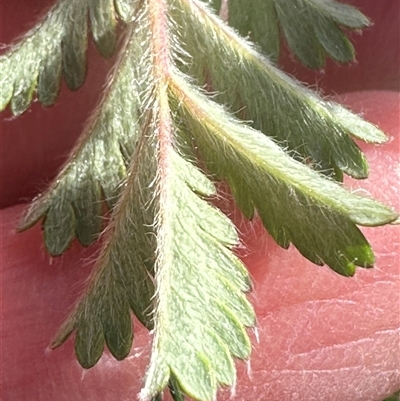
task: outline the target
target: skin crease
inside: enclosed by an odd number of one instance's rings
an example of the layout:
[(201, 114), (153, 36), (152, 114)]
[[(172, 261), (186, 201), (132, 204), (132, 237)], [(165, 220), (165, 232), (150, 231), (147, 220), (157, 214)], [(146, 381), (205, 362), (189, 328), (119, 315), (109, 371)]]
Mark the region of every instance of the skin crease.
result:
[[(240, 251), (252, 275), (255, 290), (250, 296), (258, 316), (257, 335), (251, 334), (254, 347), (250, 363), (239, 362), (235, 397), (227, 390), (221, 390), (219, 400), (378, 401), (400, 388), (399, 338), (400, 330), (399, 287), (400, 283), (399, 228), (392, 226), (363, 230), (374, 248), (377, 259), (375, 269), (358, 269), (354, 278), (340, 277), (326, 268), (310, 264), (292, 248), (287, 251), (279, 248), (261, 228), (259, 222), (245, 223), (238, 213), (230, 211), (242, 235), (243, 246)], [(71, 339), (57, 351), (49, 351), (46, 347), (82, 290), (98, 250), (96, 246), (83, 250), (76, 242), (64, 256), (52, 260), (45, 252), (39, 225), (22, 234), (15, 234), (16, 223), (26, 205), (19, 204), (42, 189), (60, 166), (81, 130), (82, 124), (97, 101), (106, 72), (111, 63), (103, 60), (90, 49), (88, 81), (76, 95), (63, 86), (59, 102), (49, 110), (35, 104), (20, 118), (10, 120), (9, 110), (2, 114), (1, 177), (1, 300), (2, 304), (1, 349), (2, 400), (79, 400), (101, 401), (134, 400), (140, 389), (150, 347), (150, 336), (137, 324), (131, 357), (117, 363), (107, 352), (93, 370), (84, 371), (75, 360)], [(283, 62), (287, 70), (301, 72), (300, 79), (316, 83), (328, 93), (341, 93), (339, 100), (381, 127), (390, 137), (389, 143), (381, 146), (361, 145), (370, 163), (370, 179), (360, 182), (348, 179), (345, 184), (353, 189), (362, 188), (375, 197), (399, 210), (399, 98), (398, 94), (399, 72), (398, 34), (398, 2), (392, 0), (370, 1), (353, 1), (374, 20), (374, 27), (355, 38), (359, 63), (347, 67), (328, 62), (325, 74), (304, 72), (297, 63), (284, 56)], [(7, 43), (31, 26), (36, 15), (46, 8), (51, 1), (17, 1), (1, 2), (3, 23), (2, 42)], [(358, 92), (345, 94), (346, 89)]]

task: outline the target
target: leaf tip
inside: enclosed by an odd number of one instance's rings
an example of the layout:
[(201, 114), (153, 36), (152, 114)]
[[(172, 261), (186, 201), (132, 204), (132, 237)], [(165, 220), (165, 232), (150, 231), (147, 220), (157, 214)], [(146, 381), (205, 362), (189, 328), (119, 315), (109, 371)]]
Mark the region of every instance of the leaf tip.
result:
[(400, 215), (397, 215), (397, 216), (395, 220), (391, 222), (391, 225), (400, 225)]
[(57, 333), (53, 338), (49, 346), (49, 349), (53, 350), (59, 347), (65, 342), (75, 329), (76, 323), (74, 318), (68, 318), (59, 329)]

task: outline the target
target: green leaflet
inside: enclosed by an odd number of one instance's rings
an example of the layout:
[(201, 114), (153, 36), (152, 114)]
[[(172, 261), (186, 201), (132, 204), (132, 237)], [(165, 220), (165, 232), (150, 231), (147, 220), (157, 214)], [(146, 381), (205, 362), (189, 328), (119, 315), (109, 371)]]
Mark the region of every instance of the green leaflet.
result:
[[(27, 229), (43, 217), (44, 237), (47, 249), (53, 255), (59, 255), (65, 251), (75, 235), (83, 245), (88, 246), (96, 239), (102, 228), (102, 199), (105, 198), (109, 207), (113, 207), (120, 193), (122, 181), (126, 178), (126, 166), (129, 162), (137, 141), (138, 127), (136, 112), (138, 105), (137, 93), (125, 90), (136, 81), (138, 73), (142, 76), (144, 65), (139, 63), (143, 50), (139, 44), (140, 33), (131, 31), (124, 47), (126, 50), (115, 71), (108, 88), (100, 105), (87, 125), (84, 137), (75, 149), (66, 165), (50, 188), (33, 202), (20, 223), (20, 230)], [(138, 85), (136, 91), (142, 90)]]
[(28, 108), (36, 91), (39, 101), (46, 106), (51, 106), (57, 99), (59, 93), (61, 76), (63, 75), (68, 86), (72, 90), (78, 90), (84, 82), (86, 75), (86, 61), (88, 26), (88, 14), (89, 14), (94, 41), (100, 53), (105, 57), (110, 57), (114, 54), (116, 47), (116, 22), (117, 11), (124, 20), (128, 18), (135, 4), (128, 3), (124, 0), (116, 0), (117, 10), (115, 10), (113, 0), (59, 0), (38, 25), (26, 34), (22, 41), (13, 46), (8, 52), (0, 57), (0, 111), (5, 109), (10, 102), (13, 115), (20, 115)]
[(252, 218), (256, 209), (266, 228), (280, 246), (287, 248), (292, 242), (306, 258), (319, 265), (326, 264), (339, 273), (345, 275), (354, 275), (355, 266), (370, 267), (374, 264), (374, 256), (368, 243), (355, 224), (373, 226), (393, 222), (397, 217), (396, 213), (373, 200), (355, 195), (345, 190), (341, 185), (330, 179), (325, 178), (313, 170), (289, 157), (278, 145), (260, 133), (247, 127), (231, 117), (225, 111), (187, 84), (184, 78), (177, 75), (171, 90), (176, 102), (182, 105), (184, 112), (181, 118), (190, 120), (190, 135), (193, 135), (208, 169), (219, 177), (227, 180), (239, 205), (248, 218)]
[(352, 140), (350, 134), (368, 141), (384, 142), (387, 138), (378, 128), (363, 121), (338, 105), (322, 101), (316, 94), (302, 87), (294, 80), (273, 66), (269, 61), (254, 50), (252, 46), (214, 16), (210, 12), (202, 3), (196, 0), (176, 0), (177, 8), (184, 10), (174, 13), (178, 26), (187, 26), (185, 30), (176, 31), (185, 45), (187, 64), (179, 66), (187, 74), (198, 79), (198, 84), (209, 83), (217, 93), (216, 98), (220, 104), (226, 105), (242, 119), (250, 122), (254, 128), (273, 138), (298, 161), (305, 160), (316, 169), (341, 180), (343, 172), (357, 178), (365, 178), (368, 174), (368, 167), (364, 156), (359, 148)]
[(149, 330), (153, 327), (152, 319), (154, 288), (151, 274), (156, 244), (152, 230), (155, 213), (151, 183), (154, 179), (156, 165), (149, 142), (146, 137), (142, 137), (135, 154), (126, 188), (121, 196), (121, 200), (113, 212), (111, 224), (106, 233), (106, 241), (95, 268), (95, 273), (85, 294), (77, 304), (75, 309), (60, 329), (51, 346), (55, 348), (61, 345), (73, 331), (76, 331), (75, 350), (79, 362), (84, 368), (89, 368), (96, 364), (103, 352), (105, 342), (112, 355), (120, 361), (130, 353), (133, 337), (130, 310), (132, 310), (138, 318)]
[(260, 46), (264, 52), (274, 60), (278, 59), (280, 51), (280, 28), (287, 41), (290, 48), (303, 64), (311, 68), (320, 68), (324, 66), (326, 54), (338, 61), (344, 63), (352, 61), (354, 57), (354, 48), (341, 28), (360, 29), (369, 25), (370, 20), (354, 7), (334, 0), (248, 0), (245, 7), (240, 0), (229, 0), (229, 24), (238, 29), (243, 36), (248, 36)]
[(251, 306), (242, 292), (250, 290), (248, 274), (242, 263), (229, 249), (237, 243), (237, 235), (231, 221), (200, 197), (215, 195), (215, 189), (212, 183), (190, 163), (188, 163), (171, 148), (169, 158), (169, 172), (164, 185), (167, 192), (160, 207), (160, 214), (164, 215), (158, 226), (158, 240), (163, 246), (159, 248), (156, 265), (157, 304), (154, 317), (155, 327), (152, 355), (145, 386), (141, 394), (144, 400), (165, 388), (172, 373), (184, 393), (196, 399), (213, 400), (219, 384), (233, 385), (235, 378), (233, 357), (248, 358), (251, 346), (244, 327), (254, 325), (254, 314)]
[(247, 270), (230, 249), (238, 243), (237, 233), (231, 221), (218, 210), (211, 206), (204, 198), (215, 195), (216, 191), (210, 180), (188, 161), (192, 158), (187, 152), (191, 139), (181, 141), (177, 134), (179, 130), (172, 121), (176, 111), (170, 108), (168, 90), (173, 65), (170, 60), (171, 46), (175, 39), (168, 29), (172, 25), (168, 18), (166, 2), (152, 1), (149, 5), (150, 32), (154, 81), (154, 86), (151, 90), (151, 100), (146, 109), (151, 111), (152, 117), (146, 128), (146, 135), (154, 141), (154, 154), (158, 165), (153, 186), (154, 198), (158, 205), (153, 226), (157, 245), (154, 264), (155, 297), (154, 322), (154, 337), (151, 358), (146, 377), (145, 385), (141, 393), (143, 399), (154, 399), (169, 383), (174, 398), (179, 400), (185, 394), (200, 400), (210, 400), (215, 397), (219, 384), (233, 385), (236, 377), (233, 357), (247, 358), (250, 352), (250, 343), (244, 327), (254, 325), (254, 312), (243, 292), (250, 290), (250, 283)]
[[(140, 119), (134, 114), (139, 101), (143, 102), (149, 87), (148, 75), (150, 58), (146, 47), (142, 45), (147, 38), (148, 25), (146, 20), (138, 15), (139, 24), (130, 26), (124, 50), (101, 107), (94, 121), (103, 127), (104, 137), (93, 132), (90, 138), (100, 147), (102, 156), (107, 156), (111, 145), (102, 140), (120, 140), (115, 144), (121, 149), (118, 158), (111, 154), (106, 165), (100, 166), (102, 172), (107, 172), (106, 177), (112, 177), (124, 153), (129, 158), (130, 166), (128, 171), (124, 173), (127, 178), (120, 196), (117, 192), (120, 188), (108, 187), (110, 196), (109, 200), (113, 205), (119, 195), (118, 202), (112, 210), (111, 222), (105, 234), (104, 246), (95, 267), (95, 272), (85, 293), (59, 331), (52, 343), (52, 348), (58, 347), (75, 331), (75, 351), (79, 362), (84, 368), (89, 368), (96, 364), (103, 352), (105, 343), (115, 359), (121, 360), (129, 354), (133, 339), (132, 324), (130, 312), (131, 309), (143, 325), (149, 329), (154, 328), (152, 319), (154, 290), (153, 278), (154, 272), (154, 256), (157, 245), (154, 233), (154, 222), (158, 205), (155, 200), (153, 183), (157, 172), (157, 160), (154, 156), (154, 140), (146, 134), (148, 127), (148, 118), (143, 114)], [(133, 87), (136, 91), (126, 91), (127, 87)], [(108, 120), (102, 119), (103, 114)], [(60, 204), (55, 199), (55, 205)]]

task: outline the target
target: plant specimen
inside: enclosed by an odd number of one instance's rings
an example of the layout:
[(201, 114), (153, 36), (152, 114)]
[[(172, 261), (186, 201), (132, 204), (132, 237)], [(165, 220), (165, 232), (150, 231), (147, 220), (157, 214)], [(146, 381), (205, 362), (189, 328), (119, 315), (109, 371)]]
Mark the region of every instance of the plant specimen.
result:
[[(257, 214), (272, 237), (284, 248), (292, 244), (308, 259), (344, 275), (354, 275), (356, 266), (371, 267), (374, 262), (373, 252), (357, 225), (374, 226), (395, 222), (398, 214), (374, 200), (348, 192), (341, 184), (343, 173), (359, 179), (368, 176), (367, 162), (352, 137), (379, 144), (387, 139), (380, 130), (337, 104), (323, 100), (275, 67), (282, 32), (294, 54), (307, 66), (319, 69), (328, 55), (341, 62), (352, 61), (355, 51), (341, 28), (361, 29), (370, 21), (353, 7), (330, 0), (308, 0), (230, 1), (229, 22), (244, 35), (248, 35), (258, 44), (257, 48), (218, 18), (209, 6), (219, 9), (217, 2), (208, 6), (198, 0), (59, 0), (39, 25), (1, 57), (1, 110), (9, 104), (15, 116), (25, 112), (35, 95), (47, 107), (56, 101), (62, 76), (71, 89), (76, 90), (85, 82), (88, 27), (101, 54), (108, 58), (118, 51), (116, 63), (104, 95), (65, 167), (49, 189), (35, 199), (21, 222), (21, 231), (42, 220), (46, 247), (53, 256), (63, 254), (75, 237), (86, 247), (102, 233), (104, 210), (110, 209), (111, 220), (103, 235), (104, 243), (91, 282), (51, 345), (57, 348), (74, 331), (77, 360), (87, 369), (97, 363), (106, 345), (117, 360), (127, 357), (133, 341), (131, 310), (153, 334), (152, 356), (141, 395), (142, 399), (158, 399), (167, 385), (176, 401), (187, 395), (199, 400), (214, 399), (219, 385), (235, 384), (234, 358), (249, 358), (251, 346), (245, 329), (255, 325), (254, 310), (244, 294), (252, 289), (248, 273), (234, 250), (239, 238), (232, 222), (210, 202), (217, 194), (213, 180), (226, 180), (242, 213), (250, 220)], [(122, 43), (117, 47), (118, 23), (122, 32)]]

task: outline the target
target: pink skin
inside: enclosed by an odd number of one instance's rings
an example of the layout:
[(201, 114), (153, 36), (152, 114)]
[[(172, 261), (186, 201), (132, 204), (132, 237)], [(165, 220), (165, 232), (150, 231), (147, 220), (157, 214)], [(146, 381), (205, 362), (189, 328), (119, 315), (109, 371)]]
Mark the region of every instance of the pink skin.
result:
[[(400, 388), (399, 338), (400, 326), (399, 293), (400, 278), (399, 229), (393, 226), (363, 230), (373, 245), (378, 260), (373, 270), (358, 270), (354, 279), (340, 277), (325, 267), (318, 267), (308, 262), (293, 248), (287, 251), (279, 249), (255, 221), (253, 226), (238, 219), (246, 249), (243, 254), (254, 281), (254, 291), (250, 296), (258, 315), (258, 342), (252, 334), (254, 349), (249, 364), (238, 363), (238, 380), (234, 400), (365, 401), (380, 400)], [(95, 103), (110, 62), (102, 61), (91, 49), (88, 81), (78, 94), (73, 94), (63, 88), (59, 103), (49, 111), (36, 104), (20, 119), (9, 121), (9, 111), (3, 113), (2, 136), (1, 206), (6, 207), (1, 211), (2, 327), (2, 394), (4, 400), (74, 400), (111, 401), (135, 399), (140, 389), (150, 347), (150, 338), (144, 329), (136, 325), (134, 346), (131, 356), (122, 362), (117, 362), (106, 352), (97, 366), (86, 372), (75, 361), (71, 339), (57, 351), (48, 351), (47, 346), (73, 303), (84, 287), (98, 248), (82, 249), (76, 242), (63, 257), (52, 259), (45, 253), (39, 224), (24, 234), (15, 234), (16, 223), (25, 205), (16, 205), (23, 199), (29, 198), (52, 177), (73, 144), (87, 115)], [(375, 22), (375, 27), (356, 38), (359, 64), (339, 68), (329, 62), (325, 75), (307, 73), (301, 77), (311, 83), (317, 79), (327, 92), (346, 92), (346, 88), (359, 91), (340, 96), (339, 100), (381, 127), (392, 139), (383, 146), (362, 145), (372, 168), (370, 179), (360, 182), (347, 179), (346, 184), (352, 188), (363, 188), (379, 199), (400, 210), (398, 157), (399, 145), (399, 94), (386, 89), (398, 90), (399, 76), (397, 33), (393, 27), (398, 27), (398, 2), (391, 0), (355, 0)], [(3, 8), (4, 21), (2, 42), (8, 42), (31, 23), (33, 11), (45, 8), (50, 1), (20, 1), (0, 3)], [(298, 64), (286, 59), (285, 66), (290, 70), (302, 71)], [(222, 390), (220, 400), (230, 400), (230, 391)], [(362, 88), (387, 90), (361, 92)]]

